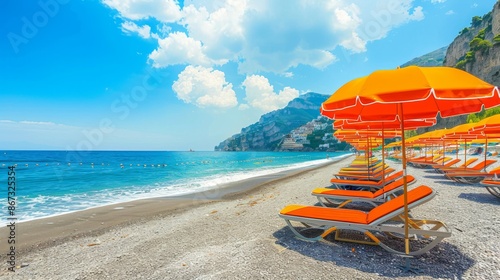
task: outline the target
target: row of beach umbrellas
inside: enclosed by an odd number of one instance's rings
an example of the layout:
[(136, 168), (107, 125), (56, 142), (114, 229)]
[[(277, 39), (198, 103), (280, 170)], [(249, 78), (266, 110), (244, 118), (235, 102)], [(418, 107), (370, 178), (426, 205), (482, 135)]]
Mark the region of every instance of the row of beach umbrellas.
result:
[[(402, 162), (404, 189), (403, 193), (405, 206), (405, 253), (409, 255), (410, 247), (408, 230), (409, 226), (407, 192), (407, 171), (406, 146), (405, 131), (434, 125), (438, 116), (443, 118), (474, 113), (500, 105), (500, 94), (498, 88), (462, 70), (449, 67), (425, 67), (410, 66), (402, 68), (375, 71), (368, 75), (349, 81), (332, 94), (322, 105), (320, 111), (322, 115), (334, 120), (334, 127), (338, 129), (356, 131), (340, 133), (335, 136), (340, 139), (348, 141), (360, 149), (381, 145), (384, 146), (383, 138), (401, 137)], [(486, 120), (472, 127), (467, 124), (471, 131), (467, 130), (468, 135), (458, 129), (453, 132), (454, 137), (458, 137), (471, 139), (480, 135), (491, 135), (494, 131), (500, 133), (500, 125), (487, 127)], [(479, 126), (483, 125), (482, 131)]]

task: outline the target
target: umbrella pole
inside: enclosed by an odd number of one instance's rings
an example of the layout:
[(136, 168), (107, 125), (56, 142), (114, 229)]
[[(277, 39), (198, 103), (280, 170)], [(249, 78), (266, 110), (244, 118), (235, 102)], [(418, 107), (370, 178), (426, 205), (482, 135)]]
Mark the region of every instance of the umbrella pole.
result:
[(488, 142), (488, 138), (486, 135), (485, 142), (485, 146), (484, 155), (485, 165), (484, 170), (486, 173), (486, 168), (487, 152)]
[(367, 169), (368, 181), (370, 178), (370, 170), (369, 172), (370, 165), (371, 159), (370, 161), (369, 152), (369, 136), (366, 141), (365, 155), (366, 157), (367, 165)]
[(382, 122), (382, 168), (383, 182), (383, 186), (385, 186), (385, 150), (384, 152), (385, 144), (384, 129), (384, 125)]
[(410, 251), (409, 240), (409, 232), (408, 223), (409, 225), (408, 211), (407, 182), (406, 159), (406, 153), (404, 129), (404, 119), (403, 108), (402, 103), (399, 103), (400, 113), (399, 117), (401, 124), (401, 132), (402, 150), (404, 151), (402, 154), (403, 175), (404, 191), (403, 195), (404, 201), (404, 213), (405, 223), (404, 227), (405, 235), (405, 251), (408, 256)]
[(445, 142), (443, 139), (442, 144), (443, 144), (442, 147), (442, 155), (443, 157), (442, 164), (444, 167), (445, 161), (445, 156), (446, 152), (445, 148), (446, 150), (445, 146)]
[[(431, 153), (430, 160), (431, 162), (434, 157), (434, 146), (431, 144), (430, 143), (430, 147)], [(427, 156), (425, 159), (426, 163), (427, 161)], [(427, 145), (426, 146), (427, 148)]]
[(464, 139), (464, 171), (467, 167), (467, 164), (466, 166), (467, 160), (467, 139)]

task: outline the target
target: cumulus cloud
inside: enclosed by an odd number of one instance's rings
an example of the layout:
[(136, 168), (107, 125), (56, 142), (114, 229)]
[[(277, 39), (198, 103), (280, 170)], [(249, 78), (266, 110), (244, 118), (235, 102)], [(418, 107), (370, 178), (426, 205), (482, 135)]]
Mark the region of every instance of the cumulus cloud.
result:
[(413, 12), (408, 18), (409, 20), (420, 21), (424, 19), (425, 17), (423, 12), (423, 8), (420, 6), (413, 8)]
[(250, 109), (250, 106), (248, 104), (240, 104), (238, 107), (238, 109), (244, 111), (242, 110), (246, 110)]
[(452, 15), (456, 13), (452, 10), (450, 10), (446, 12), (445, 15)]
[(154, 18), (162, 22), (177, 22), (181, 17), (181, 11), (177, 1), (173, 0), (103, 0), (103, 3), (109, 7), (117, 10), (122, 17), (132, 20), (139, 20), (143, 19)]
[(252, 76), (247, 76), (242, 85), (245, 87), (246, 96), (246, 100), (251, 107), (257, 108), (265, 112), (267, 112), (279, 109), (285, 107), (290, 101), (299, 96), (299, 91), (293, 88), (286, 87), (278, 93), (275, 93), (272, 85), (270, 84), (268, 79), (262, 76), (258, 75), (250, 75)]
[(126, 33), (135, 33), (139, 34), (139, 36), (146, 39), (150, 38), (150, 33), (151, 29), (150, 26), (146, 25), (144, 25), (140, 27), (136, 24), (133, 22), (127, 21), (122, 23), (122, 30)]
[(370, 1), (362, 5), (362, 10), (367, 15), (363, 17), (362, 22), (358, 29), (361, 40), (365, 42), (377, 40), (384, 38), (393, 29), (403, 24), (413, 21), (419, 21), (424, 19), (423, 7), (419, 6), (413, 7), (412, 4), (413, 0), (397, 0), (383, 1), (380, 0), (376, 1)]
[[(229, 60), (238, 58), (238, 54), (243, 50), (246, 39), (244, 35), (244, 27), (242, 24), (242, 19), (247, 9), (246, 1), (236, 0), (229, 0), (227, 1), (212, 1), (213, 3), (202, 3), (186, 5), (183, 10), (183, 18), (180, 22), (185, 26), (189, 36), (203, 42), (204, 46), (204, 52), (213, 59), (222, 59)], [(223, 3), (219, 6), (214, 6), (215, 3)]]
[(104, 3), (120, 12), (123, 17), (133, 20), (148, 18), (156, 18), (162, 23), (176, 28), (152, 31), (152, 36), (158, 40), (158, 48), (149, 55), (152, 66), (160, 68), (178, 64), (190, 64), (208, 67), (224, 64), (231, 61), (237, 63), (239, 72), (249, 74), (260, 72), (284, 73), (299, 65), (305, 65), (321, 69), (329, 66), (338, 59), (331, 53), (339, 46), (350, 52), (364, 52), (368, 42), (384, 38), (392, 29), (411, 21), (422, 20), (424, 16), (422, 7), (414, 5), (412, 0), (361, 0), (345, 1), (341, 0), (321, 1), (296, 0), (285, 4), (280, 1), (256, 0), (229, 0), (211, 1), (199, 0), (185, 1), (182, 10), (175, 1), (131, 0), (122, 1), (114, 0), (105, 0)]
[(205, 66), (210, 66), (216, 64), (223, 64), (227, 61), (217, 61), (210, 58), (204, 53), (202, 45), (200, 41), (197, 41), (182, 32), (173, 32), (175, 33), (170, 33), (168, 37), (164, 39), (158, 39), (158, 48), (149, 55), (149, 59), (153, 62), (153, 67), (159, 68), (177, 64), (189, 64)]
[(431, 0), (431, 3), (434, 4), (439, 3), (443, 3), (447, 1), (445, 0)]
[(178, 76), (178, 80), (174, 82), (172, 87), (178, 98), (186, 103), (191, 103), (199, 107), (218, 107), (225, 108), (234, 107), (238, 104), (236, 96), (231, 83), (228, 83), (225, 79), (225, 74), (220, 71), (200, 66), (187, 66)]

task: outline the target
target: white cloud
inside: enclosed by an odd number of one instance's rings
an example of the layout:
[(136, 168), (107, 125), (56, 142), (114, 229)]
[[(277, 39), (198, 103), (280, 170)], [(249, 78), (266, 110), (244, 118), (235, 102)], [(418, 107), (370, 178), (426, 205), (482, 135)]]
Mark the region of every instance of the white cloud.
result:
[(248, 104), (240, 104), (238, 107), (238, 109), (244, 111), (242, 110), (246, 110), (250, 109), (250, 106)]
[(178, 80), (174, 82), (172, 88), (177, 95), (177, 97), (187, 103), (192, 103), (199, 107), (220, 107), (227, 108), (236, 106), (238, 104), (234, 90), (232, 88), (232, 84), (227, 82), (223, 72), (200, 66), (188, 66), (178, 75)]
[(299, 91), (290, 87), (286, 87), (277, 94), (274, 91), (273, 86), (269, 83), (268, 79), (262, 76), (258, 75), (253, 75), (251, 76), (247, 76), (243, 84), (245, 88), (246, 95), (246, 99), (250, 106), (257, 108), (265, 112), (271, 111), (285, 107), (290, 101), (299, 96)]
[[(199, 0), (185, 1), (182, 9), (172, 0), (161, 2), (149, 0), (128, 0), (124, 1), (112, 0), (104, 0), (107, 5), (116, 9), (126, 18), (137, 19), (152, 17), (159, 20), (162, 28), (152, 32), (151, 37), (158, 39), (158, 48), (148, 56), (154, 67), (165, 67), (178, 64), (193, 64), (208, 67), (224, 64), (231, 61), (237, 63), (239, 72), (250, 74), (260, 72), (284, 73), (299, 65), (305, 65), (321, 69), (327, 67), (337, 60), (333, 53), (337, 47), (341, 46), (349, 52), (365, 52), (367, 42), (384, 38), (392, 29), (411, 21), (422, 20), (424, 16), (422, 7), (413, 5), (413, 0), (360, 0), (346, 1), (342, 0), (320, 1), (298, 0), (288, 2), (261, 0), (231, 0), (209, 1)], [(172, 16), (158, 15), (167, 5), (173, 11)], [(176, 29), (163, 28), (165, 24)]]
[(149, 55), (149, 59), (152, 60), (154, 67), (159, 68), (177, 64), (192, 64), (196, 65), (209, 66), (213, 64), (223, 64), (223, 61), (218, 62), (211, 59), (204, 54), (202, 45), (200, 41), (197, 41), (181, 32), (173, 32), (175, 33), (170, 33), (168, 37), (164, 39), (158, 39), (159, 47)]
[[(213, 1), (214, 3), (205, 3), (201, 6), (196, 7), (192, 4), (186, 5), (183, 11), (183, 18), (181, 22), (186, 28), (189, 36), (203, 42), (205, 47), (204, 52), (214, 59), (237, 59), (237, 55), (241, 52), (245, 45), (244, 28), (242, 24), (243, 17), (247, 9), (246, 1), (236, 0), (229, 0), (227, 1)], [(213, 6), (215, 2), (223, 5), (217, 6)], [(207, 8), (207, 4), (212, 6)]]
[(103, 0), (103, 3), (110, 7), (119, 11), (122, 17), (133, 20), (138, 20), (150, 18), (155, 18), (160, 21), (165, 22), (175, 22), (181, 18), (181, 12), (177, 1), (173, 0)]
[(77, 129), (77, 127), (67, 125), (63, 124), (54, 123), (54, 122), (33, 121), (24, 120), (24, 121), (1, 120), (0, 120), (0, 123), (16, 125), (19, 127), (26, 126), (35, 127), (39, 129), (51, 129), (62, 128), (73, 129)]
[(140, 27), (136, 24), (133, 22), (127, 21), (122, 23), (122, 30), (126, 33), (135, 33), (139, 34), (139, 36), (146, 39), (150, 38), (150, 33), (151, 29), (150, 26), (146, 25), (144, 25)]
[(392, 0), (388, 1), (378, 0), (376, 1), (368, 1), (360, 6), (360, 8), (365, 15), (362, 18), (362, 23), (358, 29), (361, 40), (365, 42), (377, 40), (384, 38), (393, 29), (403, 24), (413, 21), (418, 21), (424, 19), (423, 8), (420, 6), (412, 7), (413, 0)]
[(431, 0), (432, 5), (433, 4), (442, 3), (446, 2), (446, 0)]
[(452, 15), (456, 13), (452, 10), (450, 10), (446, 12), (445, 15)]
[(412, 14), (411, 15), (410, 14), (408, 18), (411, 22), (411, 20), (418, 21), (423, 20), (425, 17), (423, 12), (423, 8), (420, 6), (416, 7), (415, 7)]

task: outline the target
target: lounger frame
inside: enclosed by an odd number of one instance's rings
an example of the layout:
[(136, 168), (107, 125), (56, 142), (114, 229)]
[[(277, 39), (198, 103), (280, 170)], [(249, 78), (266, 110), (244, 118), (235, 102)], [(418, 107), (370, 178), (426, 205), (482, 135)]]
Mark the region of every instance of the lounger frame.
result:
[[(325, 207), (329, 207), (333, 206), (339, 208), (343, 207), (349, 203), (354, 202), (365, 202), (371, 204), (372, 206), (376, 206), (382, 203), (395, 196), (396, 193), (402, 191), (404, 185), (401, 181), (401, 185), (389, 191), (385, 192), (378, 196), (372, 198), (360, 196), (336, 195), (328, 194), (324, 194), (312, 192), (312, 195), (317, 197), (320, 204)], [(407, 178), (407, 186), (411, 185), (416, 182), (416, 179), (410, 175)], [(402, 180), (402, 177), (390, 183), (391, 184), (397, 181)], [(369, 192), (367, 191), (361, 190), (356, 192)]]
[(481, 185), (485, 186), (488, 191), (489, 192), (494, 196), (498, 198), (500, 198), (500, 181), (494, 180), (484, 180), (480, 182), (481, 184)]
[[(378, 245), (389, 252), (400, 255), (406, 255), (417, 256), (425, 253), (437, 245), (443, 239), (451, 236), (451, 230), (442, 222), (433, 220), (415, 219), (412, 218), (408, 228), (409, 235), (431, 241), (422, 248), (412, 251), (407, 254), (404, 250), (400, 251), (391, 247), (376, 236), (380, 234), (392, 237), (403, 236), (405, 233), (405, 228), (401, 227), (401, 223), (391, 225), (391, 221), (402, 219), (404, 214), (404, 206), (376, 220), (369, 224), (362, 224), (303, 217), (279, 214), (279, 216), (285, 220), (288, 226), (297, 238), (307, 241), (319, 241), (335, 231), (337, 236), (339, 236), (339, 231), (346, 230), (354, 230), (362, 233), (372, 241), (367, 242), (342, 238), (338, 240), (373, 245)], [(291, 221), (298, 222), (307, 227), (314, 227), (323, 231), (320, 235), (313, 237), (308, 237), (304, 235), (292, 225)], [(409, 209), (415, 207), (432, 199), (436, 194), (433, 189), (432, 193), (408, 205)], [(422, 226), (432, 226), (424, 230)]]

